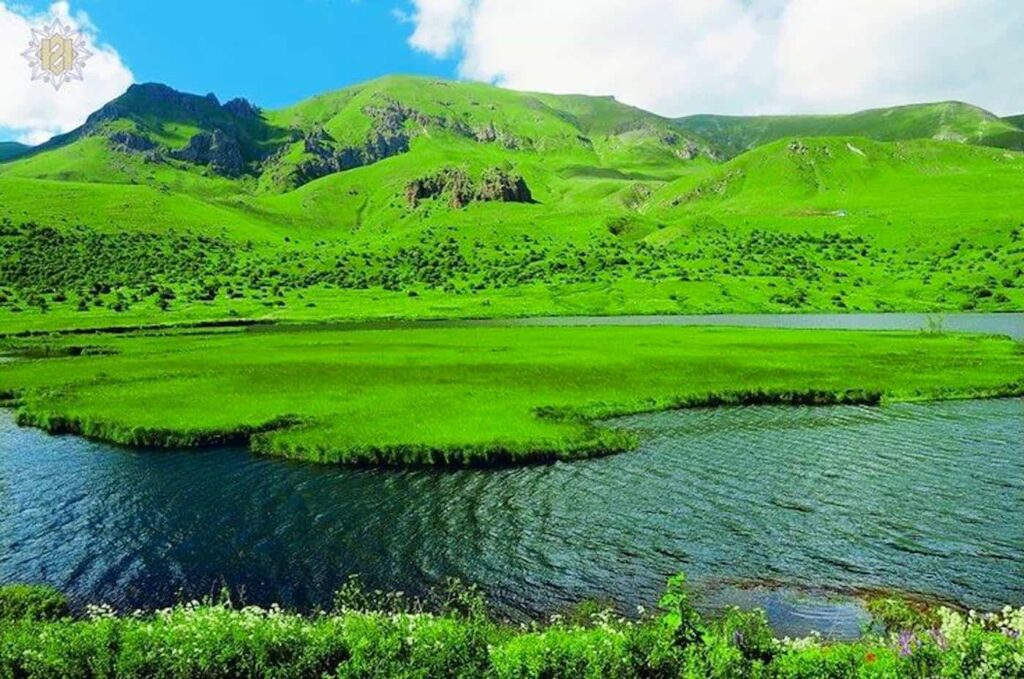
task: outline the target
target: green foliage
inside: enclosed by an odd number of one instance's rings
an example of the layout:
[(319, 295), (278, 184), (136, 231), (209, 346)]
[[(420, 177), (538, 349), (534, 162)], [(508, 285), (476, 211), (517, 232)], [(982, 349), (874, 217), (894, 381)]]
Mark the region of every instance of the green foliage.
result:
[(1006, 609), (998, 614), (966, 616), (944, 608), (935, 609), (936, 627), (915, 637), (870, 635), (853, 642), (833, 643), (815, 637), (775, 640), (761, 611), (728, 611), (721, 617), (702, 620), (698, 637), (679, 636), (675, 610), (688, 599), (682, 579), (675, 579), (663, 600), (670, 612), (637, 620), (624, 620), (603, 609), (592, 612), (586, 620), (553, 619), (548, 623), (514, 627), (481, 613), (469, 615), (443, 610), (395, 610), (393, 603), (406, 597), (382, 594), (357, 606), (304, 616), (276, 608), (234, 607), (228, 599), (184, 604), (150, 614), (117, 615), (106, 607), (91, 607), (82, 618), (43, 621), (24, 619), (0, 625), (0, 677), (33, 679), (37, 677), (204, 678), (405, 677), (429, 678), (470, 677), (526, 679), (728, 677), (814, 678), (831, 677), (1024, 677), (1024, 609)]
[(61, 592), (47, 586), (39, 585), (12, 584), (0, 587), (0, 625), (12, 621), (23, 620), (46, 621), (56, 620), (67, 616), (69, 612), (68, 600)]
[(926, 631), (937, 626), (939, 621), (935, 609), (923, 603), (914, 603), (895, 596), (879, 596), (868, 599), (867, 608), (873, 619), (883, 626), (884, 630), (890, 633), (896, 633), (907, 630), (918, 632)]

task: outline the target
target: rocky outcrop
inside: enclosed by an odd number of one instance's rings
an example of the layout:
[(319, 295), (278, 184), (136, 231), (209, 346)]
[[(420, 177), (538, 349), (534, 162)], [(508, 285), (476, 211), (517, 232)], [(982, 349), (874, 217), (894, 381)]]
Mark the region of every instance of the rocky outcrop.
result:
[[(322, 128), (315, 128), (301, 137), (305, 157), (297, 163), (293, 169), (286, 169), (288, 176), (285, 183), (295, 187), (330, 174), (371, 164), (409, 151), (412, 139), (430, 129), (443, 131), (484, 143), (499, 143), (510, 151), (531, 146), (529, 139), (520, 139), (496, 127), (493, 122), (473, 129), (459, 118), (426, 114), (399, 101), (382, 97), (372, 104), (363, 107), (361, 112), (371, 120), (371, 129), (364, 142), (358, 145), (342, 145)], [(493, 185), (488, 189), (489, 193), (513, 196), (520, 195), (525, 187), (525, 183), (521, 186), (505, 186)], [(456, 195), (455, 202), (463, 204), (477, 198)]]
[(244, 162), (239, 144), (236, 139), (219, 130), (211, 132), (201, 132), (193, 136), (182, 149), (174, 150), (169, 153), (170, 157), (195, 164), (209, 166), (212, 171), (220, 175), (228, 177), (238, 177), (244, 170)]
[(235, 98), (223, 104), (221, 108), (234, 117), (244, 120), (250, 120), (259, 119), (261, 112), (259, 108), (244, 98)]
[(123, 152), (144, 152), (153, 150), (158, 145), (145, 135), (136, 132), (125, 130), (112, 132), (108, 138), (112, 149)]
[(532, 201), (532, 195), (523, 177), (511, 174), (496, 168), (490, 168), (483, 173), (477, 193), (477, 199), (483, 201), (516, 202), (527, 203)]
[(388, 101), (380, 106), (367, 106), (362, 111), (374, 121), (371, 131), (365, 143), (360, 146), (342, 146), (322, 128), (315, 128), (302, 139), (304, 152), (308, 157), (298, 163), (295, 171), (297, 183), (300, 185), (326, 175), (370, 164), (408, 151), (410, 147), (410, 131), (406, 128), (409, 121), (425, 127), (434, 119), (395, 101)]
[(442, 197), (447, 197), (449, 205), (454, 209), (460, 209), (472, 202), (533, 202), (532, 195), (524, 179), (499, 168), (491, 168), (484, 171), (478, 181), (474, 181), (464, 168), (446, 167), (433, 174), (409, 182), (406, 187), (405, 198), (411, 207), (417, 207), (421, 201)]
[(406, 187), (405, 194), (407, 202), (414, 207), (418, 205), (420, 201), (439, 197), (447, 195), (451, 208), (460, 209), (472, 201), (475, 195), (475, 188), (472, 180), (465, 169), (461, 168), (450, 167), (442, 169), (436, 173), (411, 181)]
[(201, 96), (180, 92), (165, 85), (153, 83), (131, 85), (125, 94), (102, 107), (87, 118), (86, 127), (105, 121), (132, 117), (136, 112), (156, 108), (174, 111), (178, 114), (185, 114), (189, 116), (200, 117), (206, 116), (220, 108), (219, 102), (214, 94)]
[(519, 150), (530, 146), (530, 144), (513, 135), (502, 129), (496, 128), (493, 122), (489, 122), (487, 125), (481, 126), (472, 130), (471, 134), (472, 138), (479, 142), (486, 143), (492, 143), (496, 142), (508, 150)]
[(828, 157), (832, 157), (832, 150), (827, 144), (819, 147), (809, 147), (800, 140), (796, 139), (787, 144), (787, 150), (791, 153), (797, 155), (804, 156), (811, 152), (819, 153)]
[(305, 158), (296, 165), (295, 173), (298, 184), (303, 184), (326, 175), (361, 166), (366, 164), (366, 155), (364, 149), (353, 147), (342, 147), (322, 128), (317, 127), (308, 133), (302, 140)]
[(680, 159), (689, 161), (695, 159), (700, 155), (701, 151), (700, 147), (691, 140), (686, 140), (683, 145), (675, 150), (675, 155)]

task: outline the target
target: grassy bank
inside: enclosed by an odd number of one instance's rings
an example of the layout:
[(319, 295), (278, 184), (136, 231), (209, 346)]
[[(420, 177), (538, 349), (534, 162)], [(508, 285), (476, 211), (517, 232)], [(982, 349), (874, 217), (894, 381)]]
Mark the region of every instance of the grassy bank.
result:
[(7, 349), (51, 356), (0, 364), (0, 392), (16, 399), (20, 423), (131, 445), (194, 446), (247, 441), (258, 452), (324, 462), (371, 464), (483, 464), (572, 459), (628, 449), (634, 442), (630, 434), (593, 425), (595, 419), (621, 414), (708, 405), (778, 403), (821, 404), (1021, 395), (1024, 391), (1024, 356), (1018, 344), (1004, 338), (919, 333), (651, 327), (510, 327), (365, 330), (272, 327), (89, 337), (88, 346), (71, 353), (64, 345), (82, 345), (82, 338), (39, 339), (7, 340)]
[(81, 618), (68, 617), (58, 594), (44, 588), (0, 588), (0, 677), (129, 677), (206, 678), (277, 677), (560, 678), (709, 677), (1024, 677), (1024, 608), (993, 615), (965, 615), (945, 608), (921, 609), (891, 598), (870, 604), (877, 623), (871, 633), (855, 642), (829, 643), (818, 637), (775, 640), (762, 612), (731, 609), (716, 619), (704, 618), (691, 606), (682, 577), (671, 580), (657, 612), (629, 622), (593, 606), (581, 606), (571, 614), (543, 624), (513, 627), (490, 618), (481, 599), (472, 591), (450, 587), (428, 608), (395, 596), (368, 596), (357, 587), (345, 587), (331, 611), (307, 617), (273, 608), (235, 607), (228, 600), (183, 605), (149, 614), (116, 615), (109, 608), (93, 607)]

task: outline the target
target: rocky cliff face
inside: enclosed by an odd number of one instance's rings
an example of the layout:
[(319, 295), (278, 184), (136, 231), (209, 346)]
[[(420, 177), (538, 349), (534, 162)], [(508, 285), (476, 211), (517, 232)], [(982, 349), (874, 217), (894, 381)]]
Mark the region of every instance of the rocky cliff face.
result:
[(223, 176), (232, 177), (239, 177), (243, 172), (245, 167), (240, 146), (237, 139), (216, 128), (213, 132), (201, 132), (191, 137), (185, 147), (169, 152), (170, 157), (195, 164), (209, 166), (212, 171)]
[(244, 98), (235, 98), (223, 104), (222, 109), (237, 118), (245, 120), (255, 120), (259, 119), (261, 112), (259, 108)]
[(484, 171), (478, 181), (474, 181), (464, 168), (448, 167), (430, 175), (415, 180), (407, 184), (405, 192), (406, 202), (415, 209), (423, 200), (446, 197), (451, 208), (460, 209), (473, 202), (533, 202), (532, 195), (525, 181), (522, 177), (497, 168), (490, 168)]
[(316, 127), (302, 138), (304, 152), (308, 157), (298, 163), (295, 169), (295, 183), (300, 185), (326, 175), (370, 164), (409, 150), (411, 136), (417, 133), (417, 129), (409, 130), (410, 121), (423, 130), (434, 121), (430, 118), (395, 101), (388, 101), (381, 105), (364, 107), (363, 111), (373, 122), (371, 131), (365, 143), (357, 146), (345, 146), (340, 144), (323, 129)]
[[(260, 145), (263, 139), (271, 136), (258, 108), (244, 99), (234, 99), (222, 105), (214, 94), (200, 96), (180, 92), (161, 84), (133, 84), (125, 94), (103, 106), (88, 117), (84, 125), (70, 133), (56, 137), (39, 148), (56, 147), (86, 136), (105, 137), (111, 149), (123, 153), (143, 154), (149, 162), (181, 161), (208, 167), (212, 171), (225, 177), (237, 177), (245, 173), (250, 165), (255, 165), (267, 155)], [(174, 149), (164, 141), (162, 120), (169, 120), (201, 130), (190, 138), (183, 148)]]

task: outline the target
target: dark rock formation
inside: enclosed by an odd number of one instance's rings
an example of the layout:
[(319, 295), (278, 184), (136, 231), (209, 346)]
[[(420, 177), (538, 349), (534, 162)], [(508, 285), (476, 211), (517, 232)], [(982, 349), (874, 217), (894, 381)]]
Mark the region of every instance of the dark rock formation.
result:
[(524, 179), (520, 176), (507, 173), (497, 168), (490, 168), (483, 173), (477, 193), (477, 199), (483, 201), (518, 202), (532, 202), (532, 195)]
[(532, 202), (532, 195), (525, 181), (521, 176), (511, 174), (498, 168), (491, 168), (483, 172), (479, 182), (474, 182), (464, 168), (449, 167), (444, 168), (433, 174), (409, 182), (406, 187), (405, 196), (409, 206), (416, 207), (423, 200), (447, 196), (449, 204), (453, 209), (460, 209), (473, 201), (486, 202), (490, 201), (503, 202)]
[(300, 185), (326, 175), (364, 165), (364, 155), (361, 149), (349, 147), (342, 147), (322, 128), (317, 127), (302, 138), (304, 153), (311, 157), (305, 159), (298, 163), (296, 167), (297, 180)]
[(701, 152), (700, 147), (691, 140), (686, 140), (681, 148), (676, 149), (675, 154), (678, 157), (683, 160), (693, 160), (699, 156)]
[(367, 106), (362, 111), (373, 120), (373, 127), (365, 143), (361, 146), (341, 146), (322, 128), (314, 129), (303, 138), (304, 151), (311, 156), (296, 165), (296, 179), (300, 185), (329, 174), (370, 164), (408, 151), (410, 147), (410, 132), (406, 127), (407, 122), (411, 121), (424, 127), (433, 122), (432, 118), (394, 101), (388, 101), (380, 106)]
[(234, 117), (244, 120), (258, 119), (261, 113), (259, 108), (244, 98), (235, 98), (223, 104), (221, 108)]
[(479, 142), (486, 143), (490, 143), (497, 142), (505, 148), (511, 150), (517, 150), (529, 145), (510, 133), (495, 127), (494, 122), (489, 122), (487, 125), (475, 128), (471, 132), (470, 136)]
[(211, 132), (201, 132), (193, 136), (182, 149), (171, 151), (169, 155), (173, 158), (195, 164), (208, 165), (215, 173), (229, 177), (238, 177), (244, 170), (244, 162), (238, 141), (220, 130), (215, 130)]
[(145, 135), (136, 132), (125, 130), (113, 132), (108, 138), (111, 146), (114, 150), (125, 152), (145, 152), (153, 149), (158, 145)]

